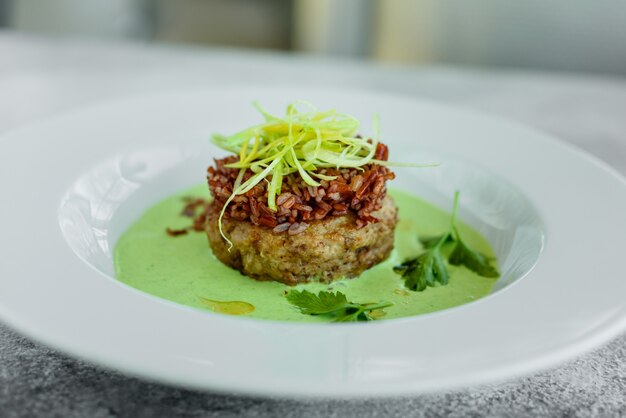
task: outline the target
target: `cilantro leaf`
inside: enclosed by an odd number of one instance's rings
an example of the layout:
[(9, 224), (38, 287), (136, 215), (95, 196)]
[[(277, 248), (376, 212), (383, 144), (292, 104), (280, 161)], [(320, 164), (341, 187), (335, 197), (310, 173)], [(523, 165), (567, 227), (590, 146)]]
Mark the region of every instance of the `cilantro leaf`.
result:
[(452, 265), (463, 265), (472, 271), (483, 277), (498, 277), (499, 273), (496, 268), (491, 265), (492, 258), (472, 249), (463, 242), (456, 226), (456, 216), (458, 211), (459, 191), (455, 193), (449, 229), (445, 234), (419, 239), (425, 250), (422, 254), (395, 267), (394, 271), (402, 276), (405, 280), (405, 286), (409, 289), (415, 291), (422, 291), (431, 286), (435, 286), (436, 282), (446, 286), (450, 278), (442, 252), (442, 248), (447, 244), (454, 242), (455, 245), (448, 259), (448, 263)]
[(334, 322), (367, 321), (375, 319), (369, 314), (375, 310), (379, 310), (394, 305), (388, 302), (358, 304), (360, 303), (349, 302), (343, 293), (338, 291), (334, 293), (326, 291), (320, 291), (317, 295), (306, 290), (301, 291), (293, 290), (286, 295), (288, 302), (298, 307), (303, 314), (329, 316)]
[(349, 307), (346, 297), (343, 293), (339, 292), (334, 293), (325, 291), (320, 291), (318, 295), (315, 294), (306, 290), (301, 291), (290, 291), (287, 296), (287, 300), (292, 304), (298, 306), (304, 314), (319, 315), (326, 314), (343, 308)]
[(443, 285), (448, 284), (449, 274), (445, 265), (441, 250), (442, 246), (449, 240), (449, 234), (439, 237), (437, 241), (425, 252), (420, 255), (416, 258), (408, 260), (404, 263), (394, 268), (395, 272), (400, 273), (405, 280), (405, 285), (408, 289), (416, 291), (423, 291), (429, 286), (434, 286), (436, 281)]
[(456, 228), (454, 228), (455, 238), (455, 246), (449, 258), (449, 263), (456, 266), (463, 265), (472, 271), (483, 277), (490, 277), (494, 278), (499, 276), (498, 271), (490, 263), (492, 259), (484, 254), (470, 248), (463, 242)]

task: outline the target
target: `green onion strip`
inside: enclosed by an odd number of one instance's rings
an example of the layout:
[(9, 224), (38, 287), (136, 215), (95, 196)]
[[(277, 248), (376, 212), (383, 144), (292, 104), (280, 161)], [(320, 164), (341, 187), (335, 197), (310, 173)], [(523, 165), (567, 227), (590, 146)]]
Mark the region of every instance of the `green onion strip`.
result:
[[(254, 105), (264, 118), (264, 122), (229, 136), (213, 135), (213, 143), (225, 150), (239, 155), (239, 161), (224, 166), (231, 168), (236, 168), (240, 170), (234, 185), (232, 194), (222, 208), (218, 221), (220, 234), (229, 244), (229, 251), (233, 243), (226, 237), (222, 229), (222, 221), (226, 208), (237, 195), (244, 195), (263, 180), (267, 180), (268, 208), (273, 211), (277, 211), (276, 198), (280, 193), (283, 178), (297, 172), (307, 185), (319, 186), (317, 179), (329, 181), (337, 177), (316, 173), (320, 168), (358, 168), (368, 164), (395, 165), (421, 167), (433, 165), (403, 164), (395, 164), (374, 159), (378, 141), (378, 117), (374, 119), (375, 137), (370, 140), (355, 136), (360, 124), (354, 117), (331, 110), (321, 112), (308, 102), (299, 101), (290, 104), (284, 117), (272, 115), (255, 102)], [(246, 170), (254, 173), (249, 179), (242, 183)]]

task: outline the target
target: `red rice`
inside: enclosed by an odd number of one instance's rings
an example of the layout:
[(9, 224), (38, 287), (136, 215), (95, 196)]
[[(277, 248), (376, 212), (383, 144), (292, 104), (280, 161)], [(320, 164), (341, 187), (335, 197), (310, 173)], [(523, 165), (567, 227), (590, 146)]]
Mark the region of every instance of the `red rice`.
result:
[[(318, 188), (306, 184), (299, 175), (295, 174), (283, 178), (280, 195), (276, 197), (277, 211), (270, 210), (267, 205), (267, 181), (262, 181), (244, 195), (238, 196), (230, 202), (225, 217), (241, 220), (246, 220), (256, 225), (262, 225), (273, 229), (276, 233), (288, 231), (292, 235), (304, 231), (308, 226), (307, 221), (324, 219), (329, 216), (342, 216), (352, 213), (357, 216), (356, 224), (358, 228), (379, 220), (370, 214), (381, 208), (383, 199), (386, 195), (386, 181), (396, 177), (387, 167), (376, 164), (369, 164), (359, 168), (332, 168), (320, 169), (318, 173), (330, 176), (338, 176), (334, 181), (321, 180)], [(237, 155), (215, 160), (215, 166), (209, 167), (207, 177), (210, 190), (214, 198), (222, 207), (231, 195), (234, 183), (239, 173), (239, 169), (225, 167), (226, 164), (238, 161)], [(386, 161), (388, 157), (388, 147), (380, 142), (376, 150), (375, 159)], [(254, 174), (248, 170), (243, 177), (242, 184)]]

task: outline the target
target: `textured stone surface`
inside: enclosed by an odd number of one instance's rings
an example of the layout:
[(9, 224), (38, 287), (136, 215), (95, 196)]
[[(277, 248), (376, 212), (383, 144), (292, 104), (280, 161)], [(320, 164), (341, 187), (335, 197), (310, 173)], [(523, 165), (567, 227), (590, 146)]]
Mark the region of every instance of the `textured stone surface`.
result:
[(147, 382), (96, 367), (67, 357), (22, 337), (5, 327), (0, 326), (0, 417), (138, 417), (291, 417), (371, 417), (384, 416), (417, 417), (445, 416), (454, 417), (525, 417), (529, 416), (606, 417), (626, 417), (626, 334), (604, 347), (564, 366), (531, 377), (496, 385), (468, 390), (412, 397), (360, 400), (289, 400), (256, 398), (196, 392)]

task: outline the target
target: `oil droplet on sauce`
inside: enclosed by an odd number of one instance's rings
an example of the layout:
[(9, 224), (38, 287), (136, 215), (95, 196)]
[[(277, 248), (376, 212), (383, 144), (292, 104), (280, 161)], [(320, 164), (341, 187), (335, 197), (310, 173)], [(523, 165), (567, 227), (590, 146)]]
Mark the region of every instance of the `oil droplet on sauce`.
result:
[(244, 315), (249, 313), (255, 310), (255, 307), (251, 304), (246, 302), (240, 301), (218, 301), (200, 297), (201, 302), (213, 311), (219, 313), (231, 315)]
[(378, 319), (383, 317), (387, 314), (386, 313), (383, 309), (377, 309), (370, 312), (369, 315), (372, 319)]
[(398, 288), (393, 291), (393, 292), (398, 295), (402, 296), (406, 296), (410, 295), (410, 292), (404, 289), (400, 289)]

